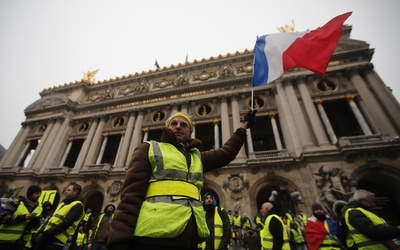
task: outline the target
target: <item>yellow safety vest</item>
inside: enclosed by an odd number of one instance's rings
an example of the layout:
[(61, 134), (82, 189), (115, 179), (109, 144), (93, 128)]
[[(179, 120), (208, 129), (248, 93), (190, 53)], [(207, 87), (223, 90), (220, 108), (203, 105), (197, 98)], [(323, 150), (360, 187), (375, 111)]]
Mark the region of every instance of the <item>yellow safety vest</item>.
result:
[[(24, 232), (25, 227), (29, 221), (25, 220), (21, 222), (20, 223), (8, 225), (3, 223), (0, 227), (0, 241), (7, 242), (11, 242), (9, 243), (15, 242), (21, 238), (23, 235), (23, 239), (26, 243), (30, 240), (31, 236), (31, 231), (27, 232)], [(14, 211), (13, 216), (24, 215), (30, 213), (23, 202), (21, 201), (20, 200), (17, 209)], [(42, 212), (42, 206), (38, 205), (31, 213), (40, 216)]]
[(278, 215), (274, 214), (270, 215), (272, 216), (268, 216), (265, 222), (264, 227), (260, 232), (261, 243), (263, 250), (268, 250), (273, 249), (273, 237), (270, 231), (268, 226), (270, 222), (270, 220), (274, 217), (278, 219), (282, 225), (283, 231), (283, 241), (282, 250), (290, 250), (290, 246), (289, 242), (288, 235), (286, 228), (282, 220)]
[(76, 240), (76, 246), (81, 246), (87, 243), (87, 238), (85, 233), (83, 232), (78, 232)]
[(294, 243), (297, 244), (301, 244), (305, 243), (305, 240), (302, 232), (299, 228), (295, 229), (293, 227), (290, 231), (293, 236)]
[[(215, 209), (214, 218), (214, 249), (219, 249), (220, 244), (221, 244), (223, 233), (223, 223), (218, 211), (218, 207), (216, 205)], [(205, 248), (206, 250), (206, 240), (198, 245), (199, 248), (204, 250)], [(220, 209), (223, 210), (223, 208)]]
[(82, 204), (82, 212), (78, 220), (74, 221), (70, 227), (66, 230), (54, 236), (60, 241), (65, 244), (73, 235), (79, 223), (82, 219), (83, 218), (85, 213), (84, 214), (83, 203), (80, 201), (74, 201), (69, 204), (60, 203), (57, 208), (53, 215), (49, 220), (46, 226), (45, 227), (44, 231), (46, 231), (55, 226), (59, 225), (67, 215), (72, 207), (79, 203)]
[(238, 228), (242, 228), (242, 217), (240, 216), (234, 216), (233, 219), (233, 226), (237, 227)]
[(206, 238), (210, 235), (205, 218), (205, 212), (202, 204), (200, 191), (204, 184), (203, 169), (200, 153), (198, 149), (190, 149), (191, 160), (191, 164), (188, 168), (185, 156), (174, 146), (168, 143), (149, 141), (150, 146), (148, 154), (149, 160), (152, 166), (152, 174), (147, 192), (145, 201), (142, 204), (139, 214), (136, 227), (134, 232), (134, 236), (155, 238), (173, 238), (179, 236), (184, 230), (193, 213), (196, 220), (197, 230), (199, 237)]
[(349, 219), (349, 212), (353, 210), (357, 210), (361, 212), (367, 217), (371, 220), (374, 225), (381, 225), (386, 224), (386, 221), (373, 213), (369, 211), (362, 208), (348, 208), (345, 212), (345, 220), (351, 235), (359, 250), (367, 249), (382, 250), (389, 249), (381, 242), (380, 241), (371, 239), (362, 234), (350, 224)]

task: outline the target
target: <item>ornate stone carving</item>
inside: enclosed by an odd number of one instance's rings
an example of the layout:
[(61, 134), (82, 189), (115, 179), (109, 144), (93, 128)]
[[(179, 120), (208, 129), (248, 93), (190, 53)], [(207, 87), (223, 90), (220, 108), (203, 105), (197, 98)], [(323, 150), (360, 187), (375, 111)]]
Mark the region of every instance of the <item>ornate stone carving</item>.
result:
[(169, 86), (174, 85), (174, 81), (169, 79), (164, 79), (162, 80), (154, 83), (154, 88), (164, 88)]
[(240, 176), (240, 175), (236, 173), (232, 173), (231, 176), (228, 177), (228, 181), (223, 183), (223, 186), (224, 190), (229, 189), (233, 192), (237, 193), (242, 191), (243, 188), (247, 188), (247, 190), (250, 186), (249, 182), (248, 180), (244, 180), (243, 176)]
[(216, 76), (216, 72), (211, 72), (203, 71), (202, 73), (193, 75), (193, 80), (198, 81), (196, 80), (205, 81), (211, 78)]
[(234, 75), (234, 71), (232, 65), (230, 64), (226, 64), (222, 66), (220, 66), (219, 75), (219, 77), (220, 79), (229, 77), (233, 75)]
[(121, 181), (114, 181), (107, 189), (107, 193), (108, 193), (112, 196), (117, 196), (121, 191), (123, 182)]
[(185, 85), (189, 83), (189, 78), (187, 73), (183, 73), (183, 72), (179, 74), (178, 73), (176, 80), (175, 78), (174, 84), (178, 86), (183, 85)]

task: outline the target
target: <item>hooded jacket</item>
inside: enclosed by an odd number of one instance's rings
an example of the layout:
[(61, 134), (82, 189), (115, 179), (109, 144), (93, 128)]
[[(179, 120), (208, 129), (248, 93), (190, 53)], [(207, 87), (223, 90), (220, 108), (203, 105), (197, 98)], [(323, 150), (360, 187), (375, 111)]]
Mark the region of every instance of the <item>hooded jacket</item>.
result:
[[(203, 206), (206, 213), (206, 221), (210, 232), (210, 236), (206, 240), (206, 246), (202, 249), (211, 250), (218, 249), (223, 250), (228, 249), (228, 245), (230, 240), (231, 235), (231, 231), (229, 218), (227, 212), (222, 208), (218, 206), (213, 194), (213, 203), (208, 206), (204, 205), (204, 201), (206, 196), (212, 193), (206, 193), (203, 197)], [(216, 234), (215, 221), (215, 216), (216, 210), (222, 222), (222, 235), (220, 236), (220, 240), (219, 247), (215, 249), (215, 238)]]
[[(197, 234), (197, 226), (193, 215), (182, 234), (174, 238), (154, 238), (134, 237), (133, 235), (136, 225), (141, 205), (144, 201), (152, 172), (151, 164), (148, 157), (149, 147), (149, 143), (141, 143), (135, 150), (132, 156), (124, 183), (122, 189), (120, 202), (112, 223), (112, 229), (108, 238), (108, 247), (118, 244), (125, 243), (126, 245), (133, 242), (137, 242), (143, 244), (149, 244), (166, 245), (176, 247), (195, 247), (201, 240)], [(234, 159), (241, 148), (246, 137), (246, 133), (245, 129), (238, 128), (235, 132), (222, 148), (201, 152), (201, 157), (204, 173), (210, 171), (220, 168), (229, 164)], [(201, 148), (202, 142), (195, 138), (189, 139), (186, 147), (178, 143), (177, 139), (171, 129), (164, 127), (160, 142), (169, 143), (173, 145), (184, 155), (189, 167), (190, 165), (190, 153), (186, 150), (194, 148)], [(154, 218), (161, 221), (164, 218)]]
[[(101, 244), (105, 244), (107, 243), (108, 235), (110, 231), (111, 225), (112, 219), (113, 221), (114, 214), (116, 207), (112, 204), (108, 204), (104, 209), (103, 213), (97, 218), (93, 225), (93, 233), (89, 242), (95, 242)], [(113, 207), (113, 211), (112, 212), (108, 211), (108, 210), (109, 205)]]

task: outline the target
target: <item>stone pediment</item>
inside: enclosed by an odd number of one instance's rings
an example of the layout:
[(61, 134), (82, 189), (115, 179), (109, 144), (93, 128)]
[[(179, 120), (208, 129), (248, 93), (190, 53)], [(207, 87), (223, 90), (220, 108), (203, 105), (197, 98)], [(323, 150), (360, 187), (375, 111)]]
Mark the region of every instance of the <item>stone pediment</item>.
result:
[(48, 109), (57, 109), (61, 107), (63, 107), (68, 104), (69, 100), (66, 96), (60, 94), (57, 94), (53, 95), (44, 97), (28, 106), (25, 110), (25, 113), (33, 112), (38, 110), (42, 111)]

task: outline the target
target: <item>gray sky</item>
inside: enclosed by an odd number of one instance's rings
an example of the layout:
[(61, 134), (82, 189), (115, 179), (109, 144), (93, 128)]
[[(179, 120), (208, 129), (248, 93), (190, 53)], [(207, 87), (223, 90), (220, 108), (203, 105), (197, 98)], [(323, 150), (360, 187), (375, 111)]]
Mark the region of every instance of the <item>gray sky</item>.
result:
[(400, 100), (400, 83), (396, 78), (398, 68), (396, 59), (400, 58), (399, 18), (400, 0), (329, 0), (281, 0), (277, 1), (267, 0), (204, 0), (200, 1), (182, 0), (150, 0), (146, 1), (120, 0), (113, 1), (97, 0), (0, 0), (0, 7), (0, 99), (0, 144), (8, 148), (21, 128), (21, 123), (25, 120), (24, 109), (40, 98), (39, 94), (43, 89), (81, 80), (84, 71), (99, 69), (95, 80), (103, 80), (155, 69), (154, 63), (156, 59), (161, 67), (184, 63), (187, 54), (190, 62), (247, 49), (252, 50), (257, 36), (278, 32), (277, 27), (288, 25), (294, 20), (296, 32), (318, 28), (334, 17), (349, 11), (354, 11), (345, 23), (354, 26), (350, 38), (366, 41), (375, 51), (372, 61), (378, 74), (393, 91), (396, 98)]

